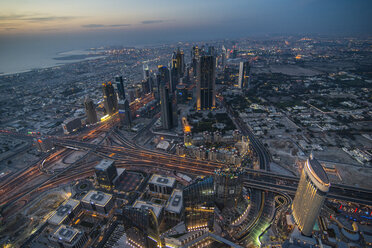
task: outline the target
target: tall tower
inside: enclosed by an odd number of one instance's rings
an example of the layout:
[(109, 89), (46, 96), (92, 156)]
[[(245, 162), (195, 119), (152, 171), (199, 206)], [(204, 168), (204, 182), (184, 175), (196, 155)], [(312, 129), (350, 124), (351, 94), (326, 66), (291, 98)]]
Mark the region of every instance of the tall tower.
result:
[(198, 46), (194, 46), (192, 49), (191, 55), (192, 59), (192, 63), (193, 73), (194, 75), (192, 76), (196, 76), (197, 74), (197, 69), (199, 54), (199, 50)]
[(239, 72), (238, 87), (241, 89), (247, 88), (248, 87), (248, 83), (250, 70), (250, 66), (248, 61), (241, 61), (240, 64), (239, 68)]
[(171, 85), (169, 75), (169, 70), (167, 67), (163, 66), (159, 66), (158, 68), (159, 72), (157, 76), (160, 101), (161, 109), (161, 117), (162, 125), (164, 129), (170, 129), (176, 126), (177, 117), (176, 114), (176, 106), (173, 95), (169, 90)]
[(202, 55), (199, 59), (197, 69), (197, 110), (209, 109), (213, 109), (216, 105), (215, 97), (216, 91), (215, 93), (216, 62), (215, 57), (210, 55)]
[(93, 124), (97, 122), (97, 116), (94, 103), (93, 102), (87, 95), (84, 102), (84, 103), (86, 115), (87, 115), (87, 121), (89, 124)]
[(299, 229), (303, 234), (307, 236), (311, 236), (315, 222), (320, 212), (328, 191), (330, 187), (330, 182), (327, 175), (322, 166), (311, 154), (304, 166), (292, 206), (292, 213), (296, 223)]
[(111, 115), (115, 113), (116, 112), (118, 108), (117, 103), (117, 97), (116, 97), (114, 88), (111, 82), (107, 82), (109, 83), (102, 83), (103, 87), (104, 105), (105, 109), (107, 113), (107, 114)]
[(159, 65), (158, 68), (158, 74), (156, 75), (157, 83), (156, 81), (157, 87), (156, 85), (157, 91), (157, 99), (160, 100), (160, 85), (163, 84), (167, 86), (169, 89), (170, 85), (170, 76), (169, 69), (165, 66)]
[(223, 205), (225, 207), (235, 207), (238, 201), (242, 194), (243, 185), (242, 178), (242, 171), (238, 168), (230, 168), (223, 170), (218, 170), (215, 172), (214, 183), (215, 201), (219, 204)]
[(173, 118), (172, 103), (171, 99), (169, 95), (169, 90), (167, 86), (163, 84), (161, 84), (160, 87), (160, 94), (161, 116), (161, 120), (163, 128), (168, 130), (172, 128), (173, 126)]
[(120, 102), (118, 104), (119, 111), (118, 109), (120, 119), (123, 124), (127, 126), (131, 126), (132, 120), (131, 111), (129, 105), (129, 101), (126, 99), (118, 101)]
[(118, 92), (119, 99), (124, 100), (126, 98), (125, 95), (125, 90), (123, 81), (123, 77), (117, 75), (115, 78), (115, 80)]
[(227, 52), (225, 47), (223, 45), (222, 47), (221, 62), (222, 67), (225, 68), (226, 64), (227, 56)]

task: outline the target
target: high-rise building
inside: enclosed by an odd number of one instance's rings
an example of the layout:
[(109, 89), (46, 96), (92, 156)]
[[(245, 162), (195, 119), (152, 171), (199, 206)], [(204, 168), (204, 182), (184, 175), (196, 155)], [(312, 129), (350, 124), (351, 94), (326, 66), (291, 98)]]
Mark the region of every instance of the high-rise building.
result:
[(95, 166), (95, 172), (97, 181), (100, 186), (107, 187), (111, 188), (114, 184), (114, 180), (117, 176), (117, 170), (114, 164), (114, 160), (103, 159), (100, 163)]
[(328, 191), (330, 187), (330, 182), (326, 173), (322, 166), (311, 154), (306, 162), (302, 171), (299, 183), (292, 206), (292, 213), (295, 221), (298, 227), (302, 234), (307, 236), (311, 236), (315, 222), (320, 212)]
[(117, 110), (117, 97), (116, 97), (114, 88), (111, 82), (107, 82), (109, 83), (105, 83), (101, 84), (103, 85), (104, 105), (105, 109), (107, 114), (111, 115), (115, 113)]
[(118, 95), (119, 99), (124, 100), (126, 98), (125, 95), (125, 90), (124, 85), (123, 78), (124, 77), (116, 75), (118, 76), (115, 77), (116, 87), (117, 85)]
[(192, 63), (193, 72), (193, 76), (197, 76), (197, 69), (199, 54), (199, 50), (198, 46), (194, 46), (192, 49), (191, 54), (192, 60), (191, 65)]
[(120, 100), (118, 104), (119, 111), (119, 116), (122, 123), (127, 126), (130, 126), (132, 122), (132, 118), (130, 109), (129, 105), (129, 101), (126, 99), (124, 100)]
[(159, 65), (158, 68), (158, 72), (156, 76), (156, 97), (159, 101), (160, 99), (160, 92), (161, 88), (160, 85), (166, 85), (169, 89), (170, 85), (170, 76), (169, 71), (167, 67), (162, 65)]
[(221, 62), (222, 67), (225, 68), (226, 64), (227, 56), (227, 51), (225, 47), (223, 45), (222, 47)]
[(216, 65), (216, 61), (214, 56), (208, 55), (202, 55), (199, 59), (197, 69), (197, 110), (211, 109), (215, 108), (216, 104), (215, 97), (216, 92), (215, 91)]
[(87, 115), (87, 121), (89, 124), (93, 124), (97, 122), (98, 121), (96, 112), (94, 103), (93, 102), (87, 95), (84, 102), (84, 103), (86, 115)]
[(143, 72), (144, 80), (148, 79), (150, 76), (150, 72), (149, 68), (147, 64), (144, 64), (143, 67)]
[(241, 61), (240, 64), (239, 69), (239, 73), (238, 86), (241, 90), (242, 89), (248, 88), (249, 85), (248, 84), (249, 80), (250, 66), (248, 61)]
[(214, 190), (216, 195), (215, 201), (219, 204), (225, 207), (235, 207), (237, 203), (239, 198), (242, 194), (243, 183), (242, 182), (242, 171), (238, 169), (229, 169), (227, 170), (219, 170), (215, 172), (214, 186)]
[(174, 96), (170, 91), (169, 88), (170, 88), (170, 84), (169, 71), (167, 67), (163, 66), (159, 66), (159, 72), (157, 76), (158, 85), (160, 102), (161, 108), (161, 117), (162, 125), (164, 129), (170, 129), (176, 126), (177, 126), (177, 109), (176, 102)]
[(169, 129), (173, 128), (173, 114), (171, 96), (170, 98), (168, 87), (162, 84), (160, 86), (160, 97), (161, 113), (161, 117), (162, 127), (169, 130)]

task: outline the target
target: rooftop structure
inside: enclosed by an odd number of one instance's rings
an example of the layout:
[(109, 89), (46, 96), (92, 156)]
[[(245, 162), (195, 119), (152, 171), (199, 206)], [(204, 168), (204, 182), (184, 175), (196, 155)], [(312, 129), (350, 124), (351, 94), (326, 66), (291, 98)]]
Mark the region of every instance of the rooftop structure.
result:
[(135, 208), (143, 209), (152, 210), (157, 218), (157, 219), (161, 218), (162, 210), (163, 210), (163, 206), (156, 204), (143, 201), (141, 201), (137, 200), (133, 205), (134, 209)]
[(161, 175), (154, 174), (150, 179), (149, 182), (150, 183), (163, 186), (173, 187), (175, 183), (175, 178)]
[(111, 194), (109, 194), (102, 192), (91, 190), (84, 197), (81, 201), (82, 204), (84, 208), (91, 210), (96, 211), (103, 214), (107, 214), (113, 206), (113, 198)]
[(80, 202), (78, 200), (72, 199), (68, 199), (68, 200), (58, 207), (57, 209), (48, 220), (48, 223), (54, 225), (59, 225), (65, 223), (70, 219), (70, 215), (73, 214), (75, 214), (78, 210), (80, 206)]
[(176, 189), (174, 190), (173, 190), (172, 194), (169, 199), (165, 208), (166, 211), (171, 212), (178, 214), (182, 211), (183, 203), (183, 191), (179, 190), (180, 189)]
[(60, 225), (54, 232), (50, 237), (50, 240), (56, 243), (61, 247), (70, 248), (75, 247), (77, 248), (84, 247), (85, 243), (86, 243), (87, 239), (84, 233), (81, 231), (75, 228), (68, 226), (64, 225)]
[(112, 199), (112, 195), (97, 191), (91, 190), (93, 191), (89, 191), (81, 201), (84, 202), (97, 205), (104, 206)]

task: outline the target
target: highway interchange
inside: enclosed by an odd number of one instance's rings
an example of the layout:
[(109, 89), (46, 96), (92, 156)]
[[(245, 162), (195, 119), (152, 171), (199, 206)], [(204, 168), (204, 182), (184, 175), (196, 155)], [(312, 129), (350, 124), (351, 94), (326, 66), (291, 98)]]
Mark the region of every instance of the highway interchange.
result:
[[(40, 161), (17, 173), (9, 176), (0, 183), (0, 204), (3, 208), (3, 213), (8, 214), (14, 213), (42, 192), (73, 181), (90, 176), (94, 174), (93, 166), (97, 163), (93, 161), (86, 162), (89, 155), (94, 154), (97, 160), (101, 158), (109, 158), (117, 161), (117, 167), (155, 169), (184, 172), (189, 174), (206, 176), (213, 175), (215, 170), (226, 165), (220, 163), (183, 157), (152, 150), (141, 147), (117, 131), (116, 126), (119, 118), (115, 115), (111, 120), (91, 128), (85, 133), (73, 136), (61, 137), (49, 137), (58, 148)], [(260, 170), (245, 168), (244, 185), (262, 191), (260, 196), (258, 211), (249, 229), (247, 229), (242, 238), (248, 240), (254, 235), (256, 239), (267, 227), (273, 218), (274, 211), (272, 202), (275, 194), (294, 195), (299, 179), (295, 177), (285, 176), (270, 172), (270, 155), (266, 148), (254, 136), (246, 125), (237, 117), (233, 116), (231, 109), (227, 107), (228, 114), (243, 135), (248, 136), (259, 160)], [(336, 184), (331, 186), (331, 190), (327, 197), (334, 199), (372, 205), (372, 190), (358, 188), (350, 186)], [(58, 160), (77, 150), (86, 151), (85, 155), (63, 169), (51, 170), (47, 168)], [(7, 135), (25, 139), (33, 139), (35, 136), (17, 134), (6, 131), (0, 131), (0, 135)], [(106, 139), (116, 140), (115, 144), (103, 144)], [(100, 135), (104, 137), (98, 143), (91, 142)]]

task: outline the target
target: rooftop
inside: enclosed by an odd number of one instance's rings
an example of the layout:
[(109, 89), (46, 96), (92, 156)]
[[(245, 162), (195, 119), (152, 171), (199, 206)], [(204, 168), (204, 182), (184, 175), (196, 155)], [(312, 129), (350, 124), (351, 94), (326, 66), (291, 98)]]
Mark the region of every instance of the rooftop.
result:
[(81, 201), (89, 204), (93, 204), (104, 207), (109, 201), (112, 197), (112, 196), (113, 195), (102, 192), (92, 190), (88, 192)]
[(182, 191), (178, 189), (174, 189), (169, 199), (165, 208), (166, 211), (177, 213), (180, 213), (183, 205), (183, 191)]
[(73, 239), (78, 235), (82, 232), (81, 231), (75, 228), (68, 226), (64, 225), (60, 225), (53, 234), (52, 237), (53, 238), (60, 241), (67, 243), (72, 243)]
[(159, 218), (160, 215), (163, 208), (161, 205), (156, 204), (148, 202), (142, 201), (137, 200), (133, 205), (134, 208), (148, 209), (153, 211), (156, 217)]
[(70, 198), (58, 207), (56, 211), (53, 214), (48, 220), (49, 223), (55, 225), (60, 225), (67, 217), (80, 203), (78, 200), (72, 199)]
[(150, 178), (149, 183), (150, 183), (163, 186), (173, 187), (175, 183), (176, 179), (172, 177), (164, 176), (155, 174)]
[(98, 170), (105, 170), (111, 166), (112, 164), (113, 166), (114, 161), (112, 160), (104, 159), (100, 161), (100, 163), (95, 166), (95, 169)]
[(322, 165), (311, 155), (309, 158), (309, 169), (313, 172), (315, 173), (315, 177), (320, 180), (320, 183), (327, 184), (331, 183), (330, 182), (326, 173)]

